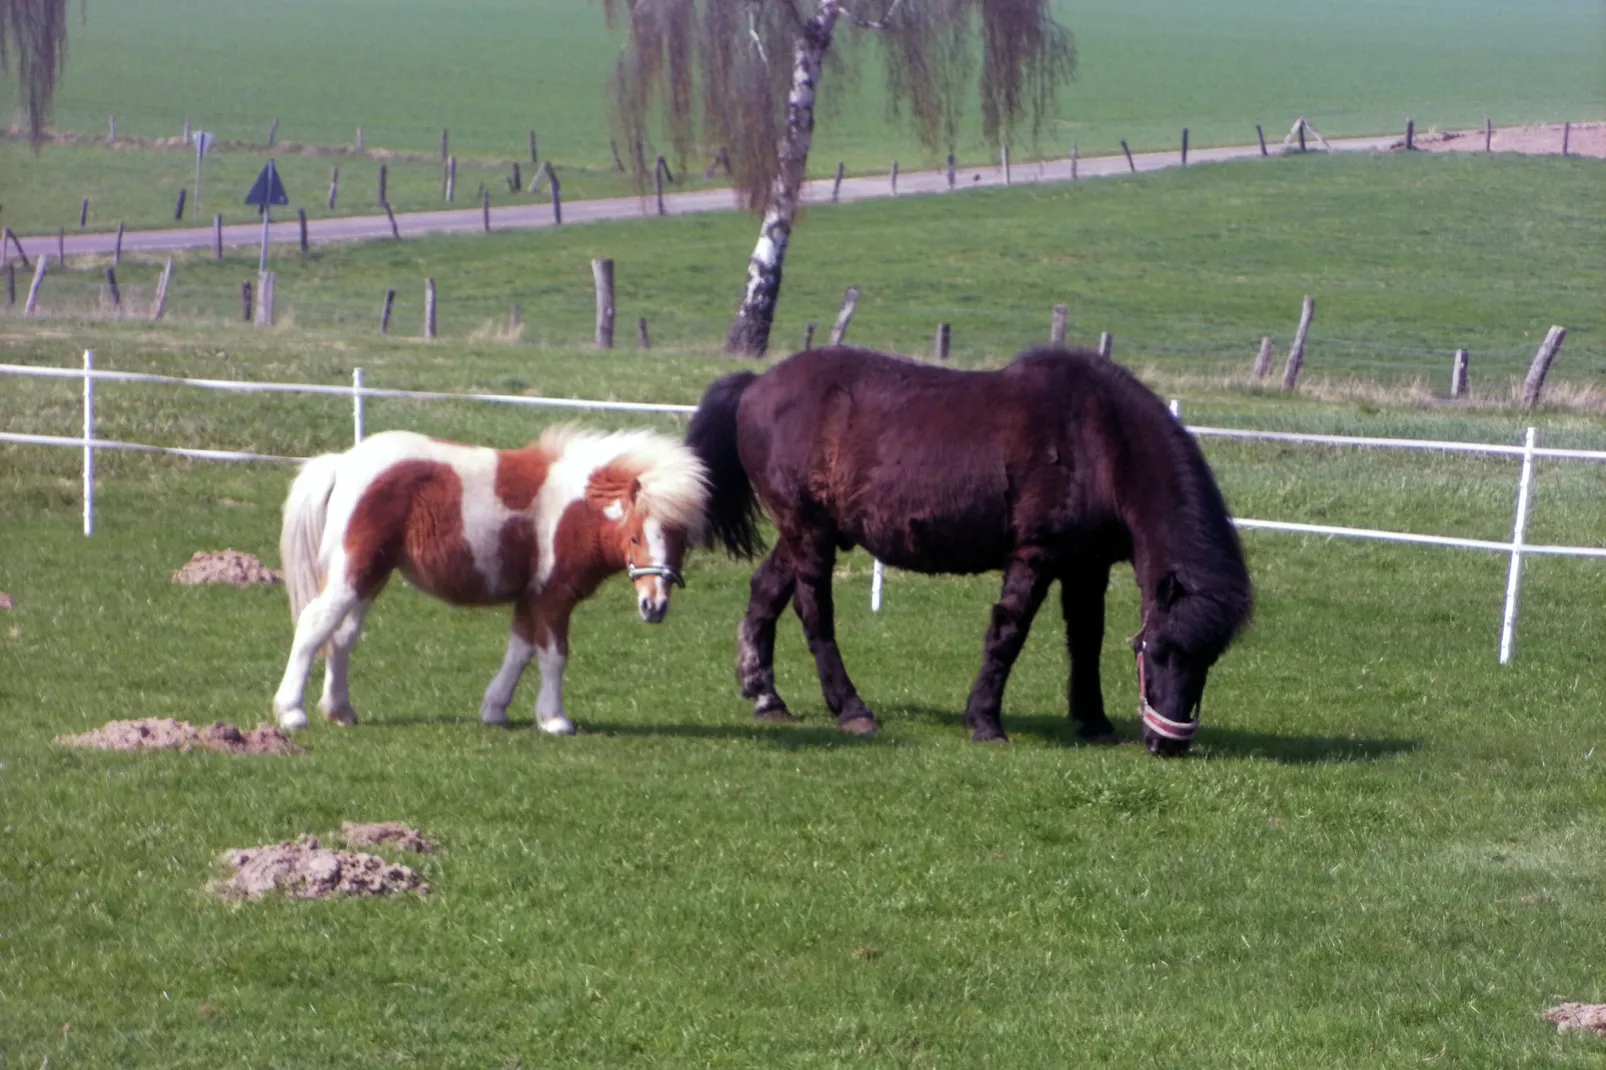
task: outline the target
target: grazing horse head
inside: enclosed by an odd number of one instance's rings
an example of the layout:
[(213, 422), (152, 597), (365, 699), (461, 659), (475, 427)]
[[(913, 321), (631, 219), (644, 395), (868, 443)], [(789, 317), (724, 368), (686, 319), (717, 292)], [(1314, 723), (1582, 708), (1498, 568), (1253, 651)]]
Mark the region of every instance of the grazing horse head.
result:
[(1235, 582), (1223, 584), (1201, 576), (1182, 580), (1176, 571), (1166, 571), (1145, 594), (1145, 617), (1139, 631), (1131, 640), (1138, 675), (1140, 736), (1150, 753), (1164, 757), (1186, 755), (1198, 730), (1202, 713), (1202, 700), (1209, 672), (1246, 619), (1249, 611), (1247, 588)]

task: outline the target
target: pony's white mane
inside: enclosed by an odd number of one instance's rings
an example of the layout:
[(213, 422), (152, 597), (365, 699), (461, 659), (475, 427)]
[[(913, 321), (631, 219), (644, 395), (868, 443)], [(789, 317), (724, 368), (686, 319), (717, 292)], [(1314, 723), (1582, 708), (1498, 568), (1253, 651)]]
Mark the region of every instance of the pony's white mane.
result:
[(651, 431), (601, 432), (569, 424), (548, 428), (539, 438), (539, 446), (553, 457), (584, 455), (587, 466), (593, 470), (617, 463), (635, 472), (641, 486), (636, 507), (666, 525), (684, 530), (694, 542), (702, 538), (709, 482), (705, 467), (692, 450), (677, 440)]

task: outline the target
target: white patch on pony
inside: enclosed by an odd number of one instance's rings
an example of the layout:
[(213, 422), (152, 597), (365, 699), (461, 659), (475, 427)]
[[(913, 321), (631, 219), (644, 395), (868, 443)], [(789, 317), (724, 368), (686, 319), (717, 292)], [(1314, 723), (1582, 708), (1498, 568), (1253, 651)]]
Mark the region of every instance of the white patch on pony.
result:
[[(656, 518), (648, 517), (643, 526), (643, 534), (645, 538), (649, 557), (647, 563), (654, 565), (667, 565), (667, 544), (663, 526)], [(654, 597), (661, 602), (670, 597), (671, 582), (667, 577), (660, 575), (653, 577), (654, 585)]]
[(514, 632), (509, 637), (507, 651), (501, 667), (489, 685), (482, 701), (481, 718), (485, 724), (505, 724), (507, 720), (507, 710), (524, 671), (535, 651), (535, 647)]
[(603, 511), (605, 517), (613, 521), (618, 521), (624, 518), (625, 512), (623, 505), (619, 500), (614, 500), (607, 505)]
[(537, 655), (541, 678), (541, 682), (536, 705), (536, 721), (539, 728), (548, 734), (565, 735), (575, 733), (575, 726), (565, 714), (562, 699), (563, 676), (567, 658), (560, 645), (554, 640), (550, 645), (537, 647)]

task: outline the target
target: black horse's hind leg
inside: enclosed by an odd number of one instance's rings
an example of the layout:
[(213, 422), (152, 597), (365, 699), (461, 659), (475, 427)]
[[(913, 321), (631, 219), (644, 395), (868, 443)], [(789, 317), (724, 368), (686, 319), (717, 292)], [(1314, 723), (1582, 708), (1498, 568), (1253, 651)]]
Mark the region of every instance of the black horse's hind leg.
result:
[(814, 657), (825, 701), (837, 718), (841, 729), (854, 734), (867, 735), (879, 730), (874, 716), (861, 700), (845, 669), (835, 637), (832, 578), (836, 549), (831, 533), (814, 532), (801, 550), (793, 555), (796, 573), (794, 607), (801, 621), (807, 642)]
[(1083, 567), (1066, 573), (1062, 578), (1061, 596), (1069, 661), (1069, 715), (1078, 738), (1097, 742), (1116, 742), (1119, 738), (1105, 713), (1100, 678), (1100, 658), (1105, 629), (1106, 599), (1110, 570), (1108, 564)]
[(1028, 560), (1016, 558), (1006, 566), (1001, 597), (992, 609), (989, 629), (984, 637), (983, 662), (971, 691), (964, 719), (965, 725), (972, 730), (972, 740), (980, 742), (1007, 739), (1000, 720), (1002, 698), (1010, 671), (1025, 641), (1033, 619), (1045, 596), (1053, 577)]
[(775, 688), (773, 661), (776, 620), (793, 596), (795, 581), (794, 568), (779, 544), (753, 574), (750, 586), (750, 600), (747, 612), (738, 629), (737, 677), (743, 697), (754, 701), (754, 716), (767, 720), (784, 722), (794, 720)]

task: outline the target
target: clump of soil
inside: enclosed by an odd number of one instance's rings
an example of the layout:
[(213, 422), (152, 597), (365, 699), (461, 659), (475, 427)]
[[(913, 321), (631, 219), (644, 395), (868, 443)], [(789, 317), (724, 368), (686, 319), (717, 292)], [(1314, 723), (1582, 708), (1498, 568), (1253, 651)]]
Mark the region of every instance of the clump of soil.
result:
[(175, 749), (186, 754), (199, 747), (229, 754), (285, 755), (302, 753), (303, 749), (293, 744), (287, 734), (277, 725), (265, 724), (243, 731), (230, 723), (216, 722), (200, 730), (188, 723), (165, 718), (147, 718), (131, 721), (113, 721), (98, 729), (78, 735), (56, 737), (56, 743), (101, 750), (130, 751), (153, 749)]
[(367, 846), (385, 846), (416, 853), (433, 853), (436, 848), (419, 830), (397, 822), (388, 822), (364, 824), (345, 821), (342, 826), (342, 837), (348, 846), (356, 847)]
[(188, 586), (204, 584), (225, 584), (236, 587), (246, 587), (260, 585), (274, 585), (282, 583), (282, 573), (264, 566), (258, 558), (250, 554), (227, 549), (218, 553), (196, 552), (185, 566), (172, 574), (172, 582)]
[(10, 610), (14, 609), (14, 601), (10, 595), (0, 591), (0, 610)]
[(297, 899), (323, 899), (341, 896), (372, 896), (414, 891), (427, 895), (429, 885), (412, 869), (369, 854), (323, 848), (316, 837), (304, 836), (292, 842), (227, 852), (222, 858), (236, 872), (216, 888), (225, 899), (242, 900), (257, 899), (276, 891)]
[(1544, 1013), (1543, 1017), (1557, 1026), (1558, 1033), (1573, 1030), (1594, 1032), (1597, 1036), (1606, 1037), (1606, 1004), (1588, 1004), (1565, 1002)]

